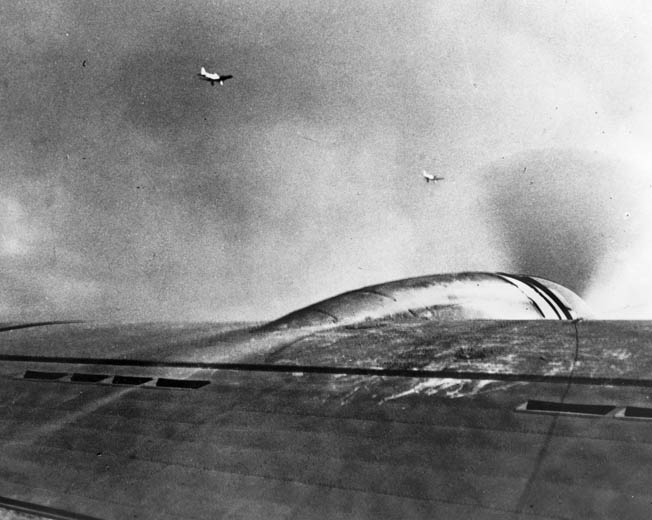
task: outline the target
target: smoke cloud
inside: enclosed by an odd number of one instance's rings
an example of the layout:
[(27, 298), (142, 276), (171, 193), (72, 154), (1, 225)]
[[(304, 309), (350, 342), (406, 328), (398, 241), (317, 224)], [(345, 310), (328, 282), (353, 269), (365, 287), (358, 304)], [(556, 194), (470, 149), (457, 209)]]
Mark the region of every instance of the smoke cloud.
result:
[(488, 186), (487, 214), (497, 223), (501, 239), (514, 268), (522, 272), (554, 277), (556, 281), (584, 295), (609, 251), (620, 251), (636, 240), (647, 222), (639, 198), (642, 189), (648, 188), (622, 163), (593, 154), (572, 150), (556, 149), (523, 153), (497, 161), (480, 173)]
[[(652, 188), (647, 175), (626, 162), (578, 150), (550, 149), (522, 153), (496, 161), (479, 173), (487, 185), (486, 213), (496, 226), (496, 231), (508, 255), (513, 270), (548, 277), (587, 297), (597, 314), (616, 317), (626, 308), (640, 316), (641, 297), (652, 289), (643, 264), (651, 259), (650, 234)], [(629, 275), (623, 277), (622, 266)]]

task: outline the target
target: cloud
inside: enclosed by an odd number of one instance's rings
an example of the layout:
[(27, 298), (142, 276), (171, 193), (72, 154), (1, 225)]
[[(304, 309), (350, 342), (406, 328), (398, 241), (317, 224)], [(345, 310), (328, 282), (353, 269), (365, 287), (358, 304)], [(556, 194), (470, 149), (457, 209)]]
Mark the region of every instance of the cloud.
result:
[(23, 209), (17, 201), (11, 198), (5, 197), (0, 197), (0, 256), (7, 256), (9, 257), (22, 256), (28, 253), (33, 234), (25, 222), (25, 214)]
[[(577, 7), (470, 2), (430, 3), (314, 2), (158, 2), (54, 2), (45, 7), (3, 6), (0, 62), (7, 73), (1, 85), (3, 146), (0, 150), (0, 187), (6, 202), (2, 215), (5, 299), (19, 316), (76, 317), (91, 319), (267, 319), (333, 293), (389, 279), (443, 271), (528, 269), (584, 291), (605, 266), (596, 260), (630, 247), (633, 255), (640, 252), (629, 233), (613, 242), (601, 235), (621, 237), (610, 208), (604, 216), (598, 211), (611, 189), (626, 199), (628, 178), (617, 165), (623, 156), (635, 157), (640, 170), (649, 162), (645, 144), (652, 137), (647, 86), (652, 78), (648, 32), (636, 9), (602, 3), (588, 14)], [(200, 66), (235, 75), (222, 89), (197, 80), (195, 75)], [(419, 176), (422, 167), (446, 177), (446, 182), (427, 187)], [(534, 194), (525, 179), (541, 182)]]

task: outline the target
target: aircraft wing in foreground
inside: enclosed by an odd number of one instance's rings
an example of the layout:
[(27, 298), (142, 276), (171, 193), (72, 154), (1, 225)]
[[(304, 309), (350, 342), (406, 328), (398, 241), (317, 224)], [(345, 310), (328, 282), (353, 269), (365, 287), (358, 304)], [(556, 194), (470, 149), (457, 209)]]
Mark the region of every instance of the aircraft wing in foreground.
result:
[[(0, 334), (0, 509), (26, 511), (35, 516), (67, 518), (557, 518), (648, 518), (652, 509), (652, 432), (650, 322), (613, 322), (582, 320), (581, 302), (568, 289), (538, 278), (503, 274), (465, 273), (399, 281), (360, 289), (320, 302), (263, 326), (200, 324), (124, 325), (64, 323), (4, 327)], [(506, 319), (496, 319), (486, 299), (491, 293)]]

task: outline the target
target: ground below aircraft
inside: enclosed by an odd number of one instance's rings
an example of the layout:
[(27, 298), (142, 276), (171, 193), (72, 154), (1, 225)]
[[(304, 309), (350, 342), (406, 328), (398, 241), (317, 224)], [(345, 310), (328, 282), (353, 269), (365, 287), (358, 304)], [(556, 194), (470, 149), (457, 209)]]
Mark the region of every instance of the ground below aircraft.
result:
[(137, 324), (69, 323), (5, 323), (0, 328), (0, 516), (22, 512), (38, 518), (101, 519), (136, 518), (421, 518), (540, 519), (649, 518), (652, 507), (652, 407), (649, 398), (652, 381), (652, 322), (594, 321), (581, 298), (565, 287), (537, 277), (499, 273), (458, 273), (411, 278), (357, 289), (300, 309), (269, 323)]

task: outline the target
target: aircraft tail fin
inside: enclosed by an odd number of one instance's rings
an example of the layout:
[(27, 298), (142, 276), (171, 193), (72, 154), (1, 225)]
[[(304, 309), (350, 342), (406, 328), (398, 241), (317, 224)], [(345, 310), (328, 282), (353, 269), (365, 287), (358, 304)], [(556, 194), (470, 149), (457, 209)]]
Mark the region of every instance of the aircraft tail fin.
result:
[(204, 67), (202, 65), (200, 73), (203, 75), (207, 74), (206, 73), (206, 71)]

